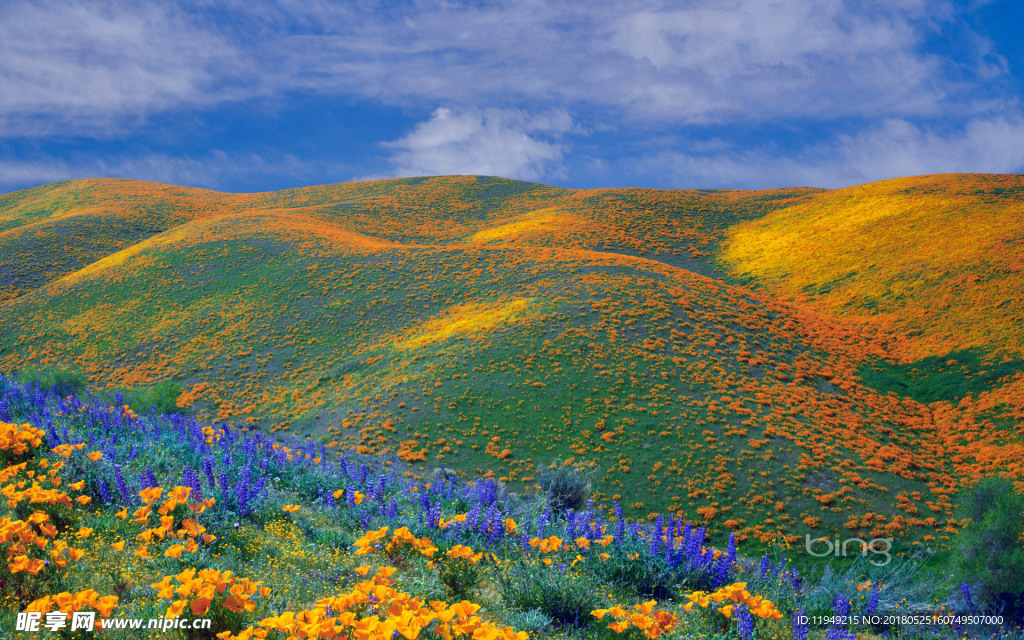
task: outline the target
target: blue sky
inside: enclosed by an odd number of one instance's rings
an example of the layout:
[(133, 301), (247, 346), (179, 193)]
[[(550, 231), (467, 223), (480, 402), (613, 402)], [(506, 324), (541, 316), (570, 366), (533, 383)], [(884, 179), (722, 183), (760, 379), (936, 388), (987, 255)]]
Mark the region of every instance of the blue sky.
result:
[(65, 2), (7, 0), (0, 8), (0, 192), (71, 178), (115, 176), (233, 191), (262, 191), (350, 180), (434, 174), (486, 174), (570, 187), (753, 188), (795, 186), (839, 187), (906, 175), (952, 172), (1024, 173), (1024, 2), (948, 2), (925, 0), (775, 0), (423, 2), (383, 1)]

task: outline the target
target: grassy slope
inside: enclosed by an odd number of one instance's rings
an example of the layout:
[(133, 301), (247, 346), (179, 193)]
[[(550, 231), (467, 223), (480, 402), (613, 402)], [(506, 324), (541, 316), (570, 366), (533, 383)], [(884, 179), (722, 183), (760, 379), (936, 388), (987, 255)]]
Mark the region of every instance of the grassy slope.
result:
[[(964, 476), (1006, 465), (1006, 435), (982, 435), (970, 407), (932, 406), (884, 395), (858, 383), (858, 368), (904, 344), (890, 332), (799, 299), (780, 302), (771, 296), (707, 277), (721, 274), (709, 260), (729, 226), (745, 220), (772, 219), (833, 201), (837, 192), (802, 190), (755, 192), (571, 191), (492, 178), (452, 177), (341, 184), (265, 194), (231, 195), (128, 181), (82, 181), (42, 187), (0, 198), (4, 275), (18, 270), (8, 301), (0, 307), (0, 366), (12, 370), (28, 365), (72, 366), (98, 382), (124, 386), (173, 378), (184, 382), (197, 410), (217, 419), (313, 434), (432, 465), (443, 464), (529, 484), (535, 463), (570, 457), (595, 462), (600, 495), (621, 500), (634, 517), (668, 509), (766, 539), (777, 530), (790, 535), (846, 527), (866, 535), (945, 536), (950, 497)], [(63, 240), (80, 256), (55, 266), (41, 258)], [(101, 243), (89, 227), (98, 216), (105, 231)], [(37, 242), (39, 225), (49, 225), (45, 250)]]
[(771, 294), (802, 310), (845, 317), (887, 338), (885, 361), (863, 362), (859, 372), (866, 381), (880, 389), (918, 398), (932, 407), (924, 416), (937, 444), (946, 448), (959, 476), (1008, 471), (1017, 479), (1022, 478), (1024, 405), (1024, 252), (1024, 175), (949, 175), (897, 179), (834, 191), (815, 200), (734, 226), (724, 239), (721, 260), (736, 276), (756, 279)]

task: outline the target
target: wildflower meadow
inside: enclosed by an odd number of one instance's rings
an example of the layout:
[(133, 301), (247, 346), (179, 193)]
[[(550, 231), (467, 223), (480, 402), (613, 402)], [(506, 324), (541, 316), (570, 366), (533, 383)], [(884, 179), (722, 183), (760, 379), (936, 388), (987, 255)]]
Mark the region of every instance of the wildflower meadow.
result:
[[(187, 625), (162, 632), (190, 638), (631, 638), (902, 638), (1021, 637), (1021, 633), (972, 605), (970, 587), (936, 579), (922, 559), (899, 559), (883, 567), (854, 562), (837, 571), (802, 573), (779, 548), (758, 558), (744, 553), (732, 534), (724, 546), (711, 545), (705, 529), (669, 515), (649, 523), (628, 521), (617, 506), (608, 514), (590, 501), (570, 507), (546, 494), (514, 495), (492, 477), (465, 482), (440, 472), (426, 479), (401, 466), (306, 441), (275, 438), (222, 424), (208, 426), (178, 414), (138, 415), (125, 405), (111, 405), (92, 395), (61, 397), (39, 387), (0, 377), (0, 450), (6, 514), (0, 521), (3, 550), (1, 629), (14, 630), (20, 622), (26, 637), (139, 637), (140, 631), (116, 627), (118, 620), (184, 619)], [(93, 628), (70, 631), (54, 614), (96, 613)], [(189, 619), (210, 619), (209, 628), (192, 629)]]
[(905, 178), (844, 189), (717, 190), (567, 189), (478, 175), (365, 181), (255, 194), (231, 194), (130, 180), (73, 180), (0, 196), (0, 588), (0, 637), (454, 639), (611, 638), (834, 640), (1024, 638), (1024, 336), (1022, 332), (1021, 176), (954, 174)]

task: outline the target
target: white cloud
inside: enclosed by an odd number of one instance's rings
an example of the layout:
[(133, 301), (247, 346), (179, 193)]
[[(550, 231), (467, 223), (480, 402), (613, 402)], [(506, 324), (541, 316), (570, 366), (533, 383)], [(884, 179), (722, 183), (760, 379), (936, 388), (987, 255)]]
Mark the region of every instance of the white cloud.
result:
[(666, 151), (632, 162), (632, 169), (640, 173), (669, 175), (678, 188), (702, 187), (771, 188), (787, 186), (807, 186), (835, 188), (905, 176), (955, 172), (1016, 173), (1024, 171), (1024, 115), (980, 117), (969, 120), (964, 127), (952, 129), (936, 125), (926, 126), (899, 119), (888, 119), (855, 135), (839, 135), (824, 143), (787, 153), (771, 148), (715, 151), (711, 153)]
[(172, 156), (156, 153), (116, 158), (108, 160), (98, 159), (72, 160), (50, 157), (40, 157), (30, 160), (4, 160), (0, 169), (0, 189), (5, 190), (70, 179), (116, 177), (214, 189), (221, 189), (235, 181), (248, 181), (260, 177), (282, 177), (300, 180), (308, 173), (308, 166), (292, 155), (274, 158), (251, 154), (232, 156), (218, 150), (214, 150), (204, 157)]
[(383, 145), (393, 150), (394, 176), (407, 176), (459, 174), (491, 175), (530, 180), (557, 173), (566, 148), (556, 140), (574, 128), (571, 117), (561, 110), (532, 115), (520, 111), (492, 109), (470, 109), (456, 112), (448, 108), (437, 108), (429, 120), (420, 123), (405, 137)]
[(7, 4), (0, 17), (2, 36), (0, 43), (0, 105), (4, 135), (103, 134), (127, 128), (151, 113), (188, 106), (208, 105), (235, 98), (251, 96), (260, 82), (246, 53), (214, 29), (199, 24), (196, 17), (167, 3), (95, 2), (49, 2), (16, 2)]
[(940, 26), (967, 31), (948, 2), (848, 0), (703, 0), (672, 4), (651, 0), (575, 2), (571, 0), (396, 4), (385, 10), (374, 4), (294, 0), (161, 3), (119, 0), (96, 3), (13, 0), (3, 10), (3, 107), (8, 135), (52, 125), (88, 130), (163, 110), (294, 91), (349, 96), (419, 107), (425, 102), (471, 107), (502, 103), (536, 111), (556, 104), (577, 112), (583, 106), (617, 110), (629, 118), (673, 123), (754, 122), (775, 118), (906, 117), (971, 110), (979, 84), (1009, 73), (998, 52), (980, 35), (975, 46), (987, 61), (976, 79), (954, 81), (950, 62), (920, 51), (923, 40)]

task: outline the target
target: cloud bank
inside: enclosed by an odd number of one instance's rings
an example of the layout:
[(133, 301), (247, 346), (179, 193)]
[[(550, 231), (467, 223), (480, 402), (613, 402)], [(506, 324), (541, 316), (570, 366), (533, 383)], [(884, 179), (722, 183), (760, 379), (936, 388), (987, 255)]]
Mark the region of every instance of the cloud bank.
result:
[[(733, 180), (744, 185), (812, 178), (819, 184), (836, 184), (859, 177), (945, 170), (1020, 170), (1024, 163), (1003, 141), (1019, 133), (1021, 82), (1013, 57), (978, 28), (974, 16), (987, 5), (923, 0), (695, 0), (683, 4), (651, 0), (449, 2), (339, 3), (320, 0), (137, 2), (110, 0), (93, 3), (13, 0), (0, 8), (0, 137), (11, 140), (132, 138), (156, 115), (215, 112), (227, 105), (314, 100), (341, 106), (357, 100), (422, 115), (409, 129), (380, 139), (394, 173), (492, 173), (521, 178), (572, 181), (585, 162), (572, 154), (588, 145), (592, 165), (654, 172), (660, 161), (716, 186)], [(726, 142), (718, 152), (691, 152), (711, 136)], [(616, 132), (615, 144), (600, 150), (601, 132)], [(801, 131), (796, 142), (779, 142), (790, 130)], [(657, 148), (657, 140), (674, 140), (672, 148)]]

